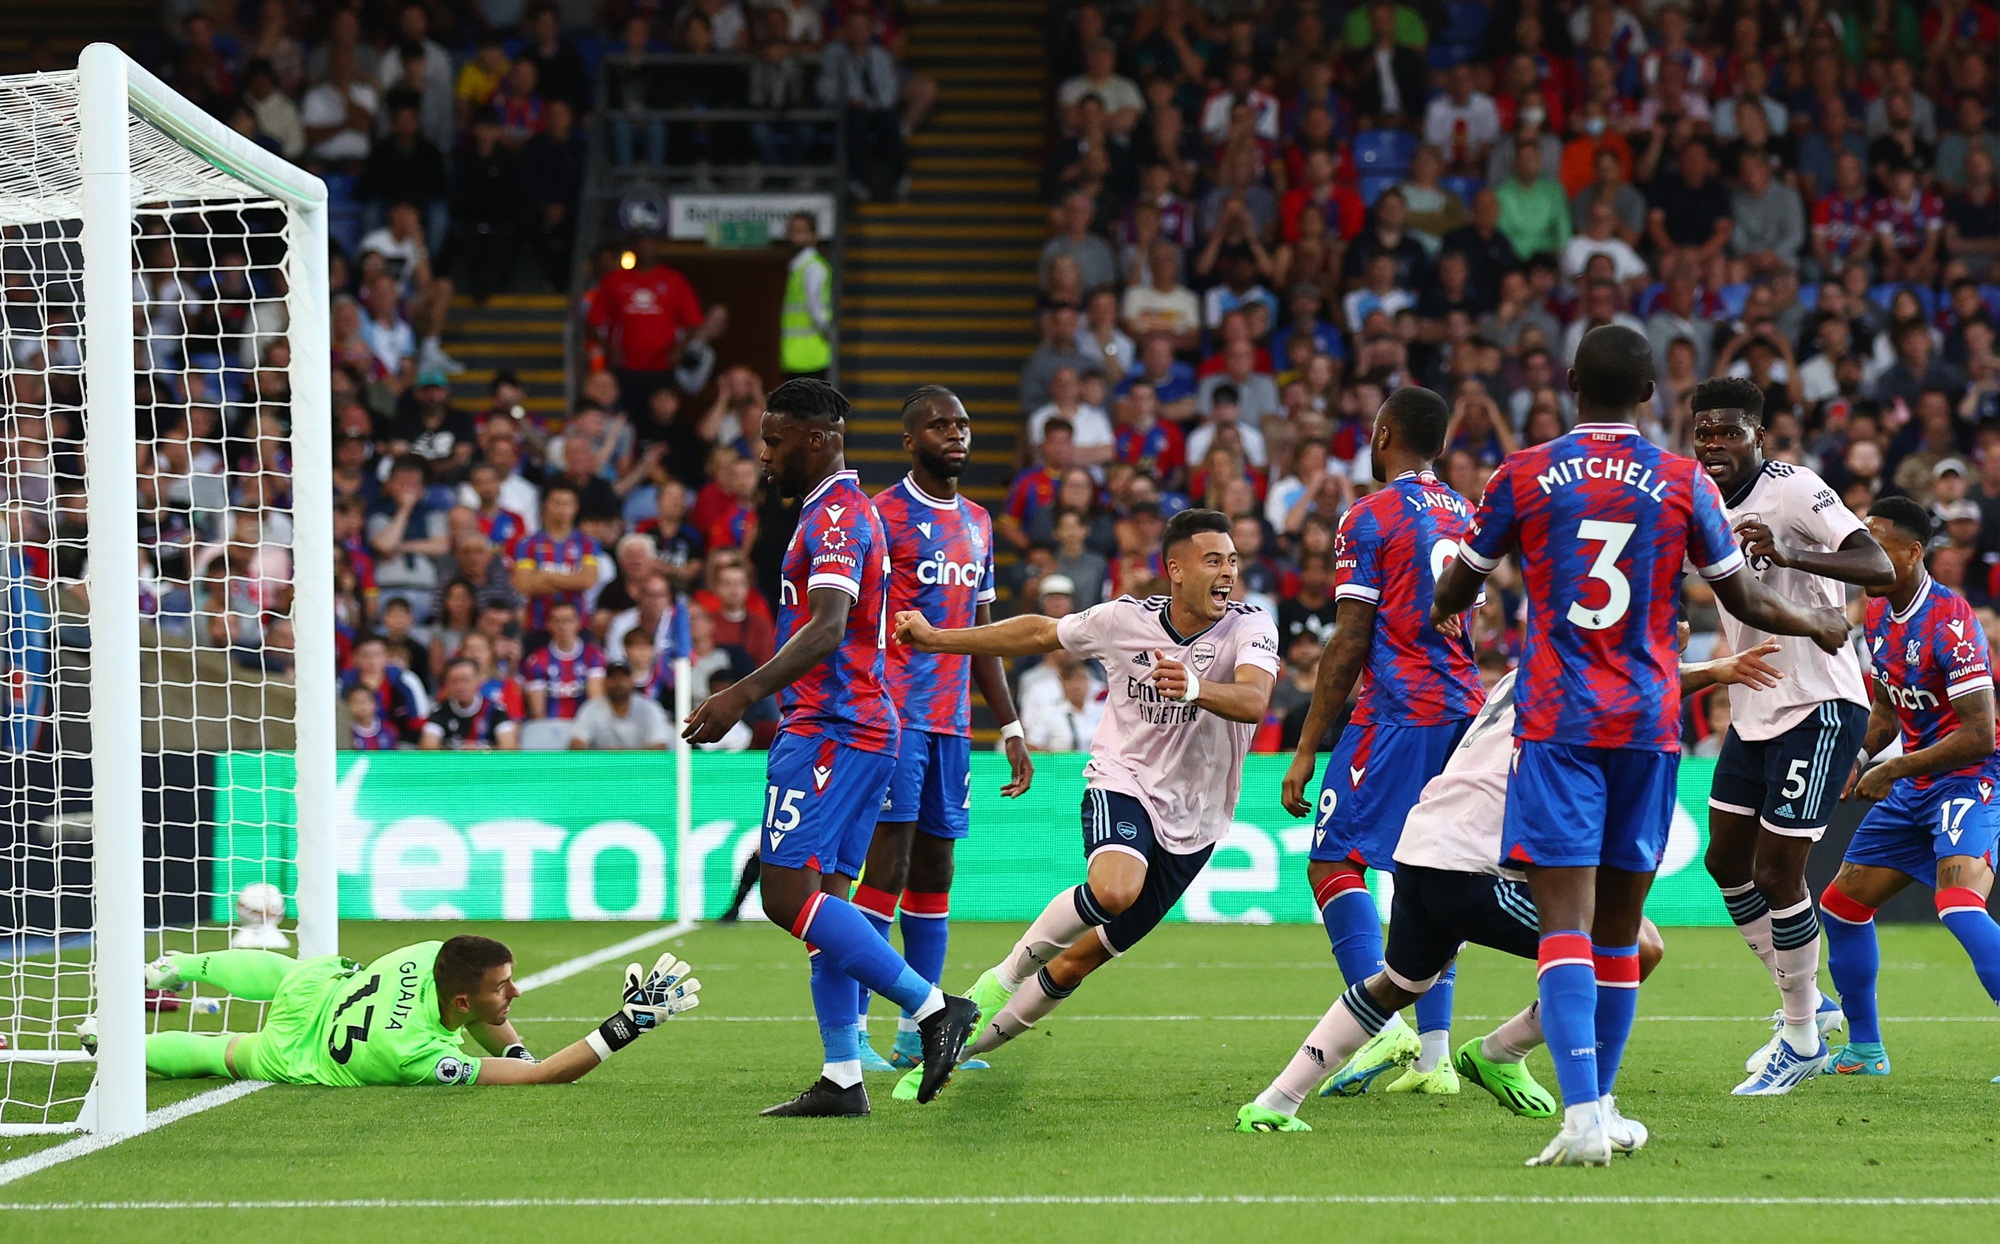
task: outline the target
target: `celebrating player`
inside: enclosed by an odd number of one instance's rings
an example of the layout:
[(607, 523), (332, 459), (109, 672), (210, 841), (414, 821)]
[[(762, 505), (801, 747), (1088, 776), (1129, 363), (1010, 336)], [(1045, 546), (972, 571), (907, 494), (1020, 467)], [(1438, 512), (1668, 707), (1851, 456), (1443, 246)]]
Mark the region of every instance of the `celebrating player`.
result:
[[(521, 989), (514, 984), (512, 954), (504, 944), (481, 936), (464, 935), (397, 948), (365, 967), (336, 955), (300, 960), (260, 949), (165, 955), (145, 968), (146, 988), (177, 993), (189, 982), (210, 984), (236, 998), (270, 1003), (260, 1032), (241, 1034), (160, 1031), (145, 1038), (147, 1070), (174, 1079), (218, 1077), (333, 1086), (392, 1085), (548, 1084), (573, 1082), (670, 1017), (698, 1006), (700, 985), (688, 965), (665, 952), (648, 973), (635, 963), (626, 968), (622, 1006), (595, 1030), (543, 1061), (533, 1060), (507, 1016)], [(466, 1057), (462, 1042), (469, 1036), (493, 1057)], [(95, 1022), (79, 1024), (79, 1036), (94, 1050)]]
[[(922, 653), (898, 643), (886, 652), (887, 681), (903, 729), (889, 794), (853, 902), (886, 940), (900, 901), (904, 956), (931, 983), (940, 984), (948, 945), (948, 895), (954, 872), (954, 843), (968, 833), (971, 800), (969, 672), (999, 724), (1012, 775), (1000, 794), (1015, 798), (1030, 788), (1032, 765), (999, 659)], [(929, 385), (910, 394), (903, 406), (904, 445), (912, 466), (904, 480), (873, 498), (888, 540), (890, 563), (889, 614), (915, 610), (948, 630), (988, 624), (995, 595), (991, 520), (984, 509), (958, 492), (958, 480), (970, 453), (971, 421), (960, 400), (946, 388)], [(884, 1061), (869, 1045), (863, 1023), (859, 1049), (864, 1070), (907, 1070), (920, 1064), (921, 1048), (913, 1018), (902, 1015), (891, 1059)], [(865, 1021), (866, 990), (859, 1003)]]
[[(1729, 691), (1731, 723), (1717, 760), (1709, 804), (1710, 837), (1705, 861), (1741, 934), (1772, 976), (1781, 996), (1780, 1031), (1752, 1057), (1736, 1095), (1781, 1095), (1820, 1072), (1825, 1060), (1824, 1034), (1842, 1022), (1838, 1006), (1818, 992), (1819, 924), (1805, 878), (1807, 855), (1828, 826), (1839, 783), (1846, 781), (1866, 723), (1867, 695), (1857, 652), (1851, 644), (1827, 654), (1801, 638), (1781, 639), (1774, 662), (1787, 676), (1776, 691), (1754, 695), (1740, 686)], [(1697, 457), (1723, 498), (1724, 509), (1756, 579), (1786, 599), (1821, 607), (1844, 607), (1843, 583), (1882, 587), (1894, 576), (1890, 564), (1866, 528), (1813, 471), (1762, 456), (1764, 390), (1748, 379), (1721, 376), (1698, 385), (1691, 399)], [(1734, 652), (1760, 645), (1770, 637), (1726, 612), (1720, 617), (1723, 637)]]
[(868, 1115), (858, 1044), (858, 987), (881, 993), (916, 1018), (922, 1051), (917, 1100), (928, 1103), (946, 1084), (978, 1016), (971, 1001), (946, 995), (896, 953), (847, 899), (870, 843), (895, 764), (900, 726), (884, 680), (889, 559), (883, 524), (843, 457), (849, 403), (835, 388), (814, 378), (795, 378), (770, 393), (761, 425), (761, 465), (782, 495), (804, 497), (797, 530), (785, 551), (776, 654), (751, 674), (705, 700), (690, 716), (683, 735), (694, 744), (718, 742), (756, 701), (782, 691), (783, 723), (769, 753), (767, 790), (759, 852), (761, 898), (766, 915), (810, 946), (812, 998), (826, 1056), (821, 1077), (796, 1099), (767, 1108), (764, 1115), (791, 1117)]
[[(1124, 596), (1061, 619), (1031, 614), (964, 630), (937, 630), (918, 612), (897, 615), (897, 639), (922, 651), (996, 657), (1044, 654), (1060, 649), (1102, 663), (1112, 679), (1107, 708), (1092, 743), (1082, 813), (1087, 881), (1054, 897), (1002, 962), (982, 975), (970, 995), (979, 1006), (980, 1032), (968, 1053), (985, 1054), (1017, 1036), (1068, 998), (1091, 972), (1132, 947), (1159, 923), (1196, 877), (1230, 827), (1250, 739), (1268, 706), (1279, 665), (1273, 615), (1228, 599), (1237, 575), (1237, 556), (1225, 514), (1190, 508), (1167, 522), (1160, 553), (1171, 594), (1142, 600)], [(902, 1096), (918, 1073), (910, 1073), (896, 1089)]]
[[(1401, 832), (1385, 968), (1338, 998), (1277, 1079), (1238, 1113), (1237, 1131), (1311, 1131), (1296, 1115), (1309, 1087), (1340, 1059), (1366, 1046), (1388, 1017), (1434, 988), (1467, 940), (1532, 960), (1538, 951), (1535, 907), (1526, 887), (1498, 867), (1514, 721), (1515, 672), (1508, 672), (1494, 687), (1441, 773), (1427, 784)], [(1514, 1113), (1534, 1119), (1553, 1116), (1555, 1102), (1525, 1068), (1525, 1056), (1544, 1041), (1537, 1006), (1533, 1004), (1492, 1033), (1464, 1044), (1453, 1058), (1458, 1069)], [(1779, 649), (1769, 641), (1754, 650), (1712, 662), (1680, 667), (1682, 695), (1713, 685), (1774, 686), (1782, 675), (1765, 660)], [(1614, 1146), (1630, 1153), (1643, 1145), (1648, 1135), (1642, 1125), (1617, 1115), (1607, 1122)], [(1649, 976), (1665, 951), (1656, 927), (1641, 919), (1639, 977)]]
[[(1836, 876), (1821, 896), (1831, 973), (1849, 1021), (1849, 1042), (1828, 1064), (1837, 1075), (1888, 1075), (1891, 1066), (1882, 1041), (1874, 991), (1880, 962), (1873, 919), (1879, 907), (1913, 882), (1933, 886), (1938, 917), (1964, 947), (1986, 992), (2000, 1003), (2000, 928), (1985, 908), (1994, 877), (1990, 861), (2000, 832), (2000, 809), (1992, 801), (2000, 775), (2000, 756), (1996, 756), (1995, 698), (1988, 642), (1970, 603), (1929, 576), (1923, 558), (1933, 529), (1930, 514), (1909, 498), (1891, 497), (1876, 501), (1866, 523), (1887, 554), (1896, 574), (1888, 587), (1870, 587), (1864, 634), (1873, 657), (1875, 684), (1863, 751), (1841, 797), (1881, 800), (1863, 817)], [(1871, 766), (1866, 762), (1900, 733), (1901, 755)]]
[[(1410, 387), (1394, 392), (1377, 415), (1370, 455), (1374, 477), (1387, 486), (1355, 503), (1342, 520), (1335, 548), (1335, 629), (1321, 661), (1311, 706), (1282, 788), (1282, 803), (1297, 817), (1314, 812), (1305, 796), (1319, 742), (1365, 670), (1359, 702), (1327, 762), (1318, 801), (1308, 875), (1342, 975), (1351, 987), (1376, 975), (1383, 961), (1383, 936), (1376, 905), (1366, 886), (1365, 869), (1395, 872), (1396, 841), (1423, 786), (1441, 770), (1484, 696), (1470, 649), (1462, 634), (1450, 638), (1427, 625), (1435, 575), (1466, 532), (1469, 504), (1433, 474), (1430, 465), (1443, 448), (1450, 415), (1443, 398), (1428, 389)], [(1448, 1045), (1455, 963), (1417, 1003), (1417, 1034), (1395, 1014), (1375, 1042), (1328, 1082), (1323, 1092), (1359, 1093), (1388, 1068), (1416, 1062), (1388, 1091), (1448, 1094), (1459, 1091)]]
[(1676, 620), (1682, 562), (1690, 558), (1732, 614), (1773, 634), (1808, 634), (1829, 653), (1846, 642), (1845, 615), (1795, 606), (1746, 574), (1715, 486), (1694, 461), (1653, 447), (1634, 427), (1637, 408), (1653, 399), (1653, 360), (1646, 337), (1628, 328), (1604, 325), (1584, 335), (1568, 375), (1582, 420), (1569, 435), (1509, 455), (1489, 481), (1468, 538), (1436, 583), (1431, 622), (1441, 626), (1473, 603), (1484, 578), (1511, 549), (1519, 552), (1530, 617), (1516, 691), (1516, 744), (1502, 839), (1505, 860), (1526, 870), (1537, 911), (1540, 1010), (1565, 1107), (1563, 1128), (1531, 1165), (1608, 1165), (1613, 1085), (1636, 1009), (1640, 913), (1670, 827), (1679, 757)]

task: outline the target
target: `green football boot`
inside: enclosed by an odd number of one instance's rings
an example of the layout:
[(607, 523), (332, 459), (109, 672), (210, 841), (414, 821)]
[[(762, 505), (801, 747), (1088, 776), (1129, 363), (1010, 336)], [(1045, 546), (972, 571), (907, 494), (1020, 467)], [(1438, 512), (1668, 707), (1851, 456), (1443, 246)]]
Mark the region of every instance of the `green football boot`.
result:
[(1420, 1071), (1412, 1067), (1404, 1071), (1403, 1075), (1389, 1084), (1384, 1091), (1388, 1093), (1411, 1093), (1429, 1095), (1457, 1095), (1460, 1091), (1460, 1078), (1449, 1061), (1441, 1061), (1437, 1066), (1427, 1071)]
[(1554, 1097), (1534, 1079), (1524, 1063), (1498, 1063), (1484, 1057), (1480, 1050), (1481, 1038), (1474, 1038), (1458, 1048), (1453, 1061), (1458, 1074), (1464, 1079), (1488, 1091), (1506, 1109), (1524, 1118), (1550, 1118), (1558, 1112)]
[(1273, 1132), (1309, 1132), (1313, 1130), (1309, 1125), (1294, 1116), (1286, 1115), (1252, 1102), (1239, 1108), (1235, 1130), (1244, 1133)]
[(1417, 1033), (1399, 1016), (1357, 1051), (1348, 1062), (1322, 1083), (1318, 1091), (1319, 1096), (1354, 1096), (1366, 1093), (1375, 1080), (1393, 1068), (1410, 1066), (1420, 1054), (1421, 1046)]

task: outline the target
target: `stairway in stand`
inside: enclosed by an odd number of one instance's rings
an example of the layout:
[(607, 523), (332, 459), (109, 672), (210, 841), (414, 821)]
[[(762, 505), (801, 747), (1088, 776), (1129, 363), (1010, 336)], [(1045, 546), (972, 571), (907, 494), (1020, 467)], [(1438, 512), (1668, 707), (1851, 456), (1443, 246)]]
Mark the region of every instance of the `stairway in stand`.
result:
[(903, 397), (921, 384), (941, 384), (959, 394), (973, 418), (975, 451), (962, 486), (973, 499), (996, 511), (1005, 499), (1022, 423), (1017, 403), (1018, 369), (1036, 346), (1036, 264), (1048, 227), (1038, 191), (1038, 160), (1047, 98), (1047, 9), (1039, 0), (945, 0), (937, 5), (909, 9), (911, 65), (940, 83), (940, 98), (932, 117), (911, 142), (912, 191), (906, 203), (866, 203), (851, 213), (845, 241), (844, 293), (840, 310), (840, 372), (843, 389), (858, 409), (846, 456), (871, 492), (890, 485), (906, 469), (899, 414)]
[(565, 416), (563, 355), (564, 329), (569, 300), (559, 293), (540, 294), (496, 294), (482, 304), (462, 296), (453, 301), (444, 348), (467, 368), (452, 378), (451, 395), (454, 405), (473, 413), (485, 411), (494, 374), (511, 370), (528, 391), (527, 410), (545, 422)]

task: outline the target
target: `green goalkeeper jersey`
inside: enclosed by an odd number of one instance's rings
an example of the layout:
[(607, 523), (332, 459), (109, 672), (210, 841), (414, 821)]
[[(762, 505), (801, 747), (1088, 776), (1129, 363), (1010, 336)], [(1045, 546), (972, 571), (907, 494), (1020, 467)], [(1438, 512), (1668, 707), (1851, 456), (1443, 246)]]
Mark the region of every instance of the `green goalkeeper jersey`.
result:
[(333, 1086), (471, 1084), (477, 1080), (479, 1061), (463, 1053), (461, 1031), (443, 1025), (432, 969), (442, 941), (428, 941), (397, 949), (362, 968), (338, 958), (305, 961), (286, 979), (272, 1005), (259, 1038), (256, 1078)]

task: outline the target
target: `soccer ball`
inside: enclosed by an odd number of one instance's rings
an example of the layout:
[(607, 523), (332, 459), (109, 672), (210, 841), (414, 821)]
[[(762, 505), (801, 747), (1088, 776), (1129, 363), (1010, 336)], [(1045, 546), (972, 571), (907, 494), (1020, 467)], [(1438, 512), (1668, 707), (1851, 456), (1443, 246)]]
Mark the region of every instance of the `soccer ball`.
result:
[(236, 929), (232, 934), (230, 943), (233, 948), (281, 950), (289, 948), (289, 942), (278, 926), (286, 914), (286, 901), (281, 889), (269, 883), (259, 882), (247, 886), (238, 893), (235, 906)]

